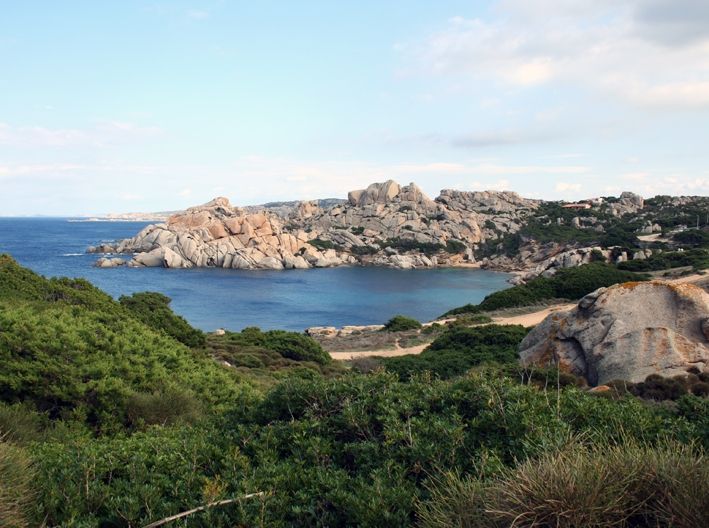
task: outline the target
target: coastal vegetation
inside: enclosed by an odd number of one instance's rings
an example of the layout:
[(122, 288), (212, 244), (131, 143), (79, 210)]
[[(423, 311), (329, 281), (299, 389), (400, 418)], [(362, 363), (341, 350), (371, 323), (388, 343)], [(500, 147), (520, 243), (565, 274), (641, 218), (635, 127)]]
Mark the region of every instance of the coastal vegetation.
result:
[(400, 315), (396, 315), (389, 320), (384, 326), (383, 330), (391, 332), (395, 332), (420, 329), (422, 326), (420, 322), (415, 319), (406, 316)]
[(433, 344), (419, 357), (387, 358), (368, 373), (358, 373), (332, 361), (317, 343), (303, 334), (249, 328), (220, 335), (190, 332), (170, 310), (168, 299), (148, 294), (117, 301), (84, 281), (42, 278), (3, 256), (0, 264), (0, 525), (21, 527), (38, 526), (115, 527), (144, 526), (184, 511), (198, 510), (180, 520), (181, 526), (508, 526), (514, 514), (527, 526), (588, 525), (602, 522), (609, 526), (697, 526), (706, 525), (707, 479), (707, 402), (698, 373), (670, 398), (660, 398), (651, 378), (641, 388), (590, 393), (577, 378), (555, 370), (521, 369), (515, 352), (526, 331), (523, 327), (490, 325), (470, 328), (461, 323), (435, 327)]
[(647, 280), (647, 276), (637, 274), (627, 270), (622, 270), (610, 265), (599, 263), (593, 263), (577, 267), (562, 269), (550, 278), (539, 277), (522, 284), (490, 294), (480, 304), (470, 304), (453, 309), (445, 313), (442, 317), (452, 316), (469, 313), (473, 314), (492, 311), (507, 308), (529, 306), (560, 299), (569, 300), (576, 300), (601, 287), (606, 287), (622, 282)]

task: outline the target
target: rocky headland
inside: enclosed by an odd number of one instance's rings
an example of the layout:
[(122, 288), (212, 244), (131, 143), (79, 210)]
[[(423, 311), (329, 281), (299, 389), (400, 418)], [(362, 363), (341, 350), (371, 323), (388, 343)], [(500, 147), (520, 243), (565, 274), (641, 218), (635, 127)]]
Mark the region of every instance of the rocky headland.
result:
[[(88, 252), (106, 255), (97, 261), (98, 267), (129, 266), (161, 266), (173, 268), (212, 267), (239, 269), (299, 269), (354, 265), (377, 265), (404, 269), (446, 266), (474, 266), (515, 273), (519, 282), (540, 275), (551, 276), (558, 269), (600, 260), (611, 262), (649, 258), (656, 250), (649, 247), (630, 250), (624, 247), (622, 236), (614, 246), (619, 225), (641, 235), (661, 232), (662, 228), (647, 213), (645, 201), (636, 194), (625, 192), (618, 198), (597, 199), (575, 204), (526, 199), (513, 192), (443, 190), (432, 200), (414, 183), (404, 186), (390, 180), (350, 192), (346, 200), (329, 200), (275, 203), (257, 207), (236, 207), (223, 197), (172, 215), (165, 222), (148, 226), (133, 238), (89, 248)], [(685, 197), (683, 203), (693, 203), (694, 197)], [(115, 254), (131, 255), (129, 261)]]

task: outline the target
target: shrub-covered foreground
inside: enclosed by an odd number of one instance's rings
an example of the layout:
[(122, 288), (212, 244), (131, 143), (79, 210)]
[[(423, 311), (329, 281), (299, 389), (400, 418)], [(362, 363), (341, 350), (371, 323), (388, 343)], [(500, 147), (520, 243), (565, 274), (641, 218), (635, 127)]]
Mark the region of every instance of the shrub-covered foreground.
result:
[(37, 518), (47, 516), (49, 525), (96, 526), (103, 522), (115, 526), (136, 526), (216, 500), (238, 497), (251, 492), (265, 492), (263, 496), (228, 505), (191, 517), (188, 526), (409, 526), (419, 522), (416, 505), (436, 498), (428, 488), (444, 473), (454, 471), (464, 475), (503, 476), (525, 461), (544, 460), (545, 453), (558, 451), (570, 436), (580, 435), (590, 443), (623, 445), (630, 441), (645, 445), (660, 443), (668, 437), (684, 443), (700, 437), (697, 425), (685, 418), (630, 398), (618, 401), (595, 397), (572, 388), (551, 394), (500, 377), (493, 371), (483, 371), (450, 381), (417, 378), (401, 383), (393, 374), (351, 375), (338, 380), (289, 379), (274, 387), (255, 405), (237, 405), (226, 417), (198, 427), (158, 428), (134, 435), (36, 444), (31, 449), (40, 476), (35, 481), (41, 501), (37, 506)]

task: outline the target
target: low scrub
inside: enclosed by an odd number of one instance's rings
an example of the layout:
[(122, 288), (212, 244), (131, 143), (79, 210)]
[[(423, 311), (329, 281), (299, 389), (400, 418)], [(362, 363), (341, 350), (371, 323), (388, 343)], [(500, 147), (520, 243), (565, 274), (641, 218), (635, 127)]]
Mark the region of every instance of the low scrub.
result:
[[(294, 361), (311, 361), (324, 366), (331, 361), (329, 354), (323, 350), (319, 343), (305, 334), (280, 330), (262, 331), (256, 327), (248, 327), (239, 332), (228, 332), (223, 340), (228, 344), (239, 346), (243, 348), (255, 348), (275, 352), (284, 358), (290, 359)], [(211, 340), (212, 345), (218, 344), (220, 340)]]
[(170, 297), (154, 292), (141, 292), (126, 296), (120, 296), (119, 303), (123, 306), (133, 315), (148, 326), (161, 331), (190, 347), (198, 347), (204, 345), (205, 341), (204, 333), (194, 328), (182, 317), (174, 313), (169, 306), (171, 301)]
[(453, 325), (438, 336), (428, 348), (418, 355), (408, 355), (383, 359), (383, 364), (388, 371), (396, 373), (402, 379), (408, 379), (424, 372), (429, 372), (441, 378), (446, 379), (463, 374), (475, 366), (485, 363), (516, 363), (518, 358), (517, 347), (528, 331), (521, 326), (501, 326), (495, 325), (476, 327), (468, 327)]
[(384, 326), (383, 330), (390, 332), (395, 332), (419, 329), (423, 326), (421, 323), (415, 319), (406, 316), (400, 315), (396, 315), (389, 320)]
[(553, 299), (563, 299), (576, 300), (599, 288), (630, 281), (646, 280), (646, 277), (602, 263), (592, 263), (577, 267), (561, 269), (551, 278), (538, 277), (524, 284), (516, 286), (490, 294), (478, 305), (469, 304), (446, 312), (443, 317), (469, 313), (475, 313), (491, 311), (500, 309), (533, 305)]
[(622, 270), (637, 272), (643, 272), (658, 271), (681, 267), (691, 266), (694, 270), (700, 270), (709, 268), (709, 249), (703, 248), (696, 248), (683, 251), (670, 251), (654, 254), (650, 257), (644, 260), (633, 260), (619, 263), (618, 268)]

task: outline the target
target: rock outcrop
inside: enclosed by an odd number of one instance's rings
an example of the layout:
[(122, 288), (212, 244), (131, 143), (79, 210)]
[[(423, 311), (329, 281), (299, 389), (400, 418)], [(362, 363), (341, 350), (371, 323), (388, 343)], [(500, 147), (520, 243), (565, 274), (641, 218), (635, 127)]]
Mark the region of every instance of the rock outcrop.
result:
[[(89, 252), (107, 254), (116, 253), (133, 254), (128, 266), (211, 267), (250, 269), (298, 269), (356, 264), (384, 266), (406, 269), (475, 264), (488, 269), (513, 272), (519, 282), (539, 276), (551, 276), (559, 269), (601, 260), (612, 263), (649, 257), (662, 249), (631, 246), (632, 252), (620, 247), (598, 247), (607, 231), (625, 221), (642, 226), (640, 233), (662, 230), (655, 220), (656, 213), (666, 214), (662, 208), (676, 207), (675, 200), (657, 196), (647, 207), (642, 197), (626, 191), (617, 199), (591, 199), (576, 205), (528, 199), (507, 191), (461, 191), (444, 189), (436, 199), (430, 199), (414, 182), (404, 186), (391, 180), (349, 192), (347, 200), (331, 199), (297, 202), (275, 202), (261, 206), (233, 207), (226, 198), (217, 198), (208, 203), (170, 216), (166, 223), (149, 226), (132, 239), (90, 248)], [(565, 234), (561, 243), (539, 235), (547, 225), (552, 230), (561, 225)], [(681, 197), (680, 201), (701, 208), (700, 197)], [(97, 266), (112, 267), (120, 263), (103, 260)], [(586, 242), (574, 242), (575, 231)]]
[(358, 261), (365, 264), (380, 265), (401, 268), (415, 268), (454, 264), (466, 261), (473, 261), (473, 246), (482, 239), (477, 214), (473, 211), (457, 211), (440, 202), (432, 200), (414, 183), (404, 186), (390, 180), (383, 183), (376, 183), (363, 190), (350, 191), (347, 202), (330, 208), (302, 214), (302, 209), (296, 209), (289, 220), (289, 225), (300, 225), (314, 238), (331, 244), (357, 256)]
[(207, 203), (171, 216), (166, 223), (148, 226), (132, 239), (125, 240), (113, 246), (99, 246), (100, 251), (106, 253), (131, 253), (135, 255), (127, 265), (138, 267), (151, 267), (162, 266), (171, 268), (214, 267), (241, 269), (280, 269), (336, 266), (351, 262), (351, 257), (332, 250), (322, 251), (306, 243), (312, 237), (300, 229), (286, 233), (278, 216), (263, 212), (250, 214), (231, 206), (227, 198), (217, 198)]
[(683, 374), (692, 366), (704, 370), (709, 369), (709, 294), (694, 285), (654, 281), (622, 284), (600, 289), (584, 297), (575, 309), (568, 312), (552, 314), (529, 333), (520, 345), (520, 360), (525, 365), (543, 365), (556, 364), (563, 370), (585, 378), (592, 385), (603, 384), (616, 379), (638, 382), (653, 374), (668, 376)]
[[(348, 193), (348, 200), (323, 207), (316, 201), (299, 202), (275, 213), (268, 209), (234, 208), (226, 198), (217, 198), (207, 203), (170, 216), (166, 223), (147, 226), (133, 238), (116, 243), (89, 248), (89, 252), (134, 255), (127, 265), (137, 267), (161, 266), (174, 268), (213, 267), (244, 269), (298, 269), (336, 266), (355, 263), (410, 269), (474, 262), (474, 246), (485, 238), (483, 224), (489, 221), (506, 232), (514, 232), (522, 224), (514, 214), (517, 209), (533, 209), (539, 202), (524, 199), (513, 193), (443, 191), (438, 200), (432, 200), (414, 183), (404, 186), (390, 180)], [(104, 267), (119, 265), (117, 261), (102, 258), (97, 265)]]

